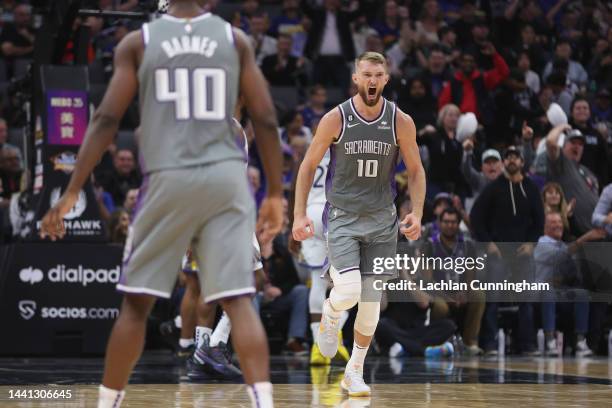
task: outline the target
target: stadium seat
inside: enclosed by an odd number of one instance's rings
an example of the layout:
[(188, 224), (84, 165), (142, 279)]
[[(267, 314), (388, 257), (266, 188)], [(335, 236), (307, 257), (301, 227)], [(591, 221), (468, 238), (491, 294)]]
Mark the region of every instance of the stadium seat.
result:
[(342, 88), (338, 87), (326, 87), (327, 99), (327, 105), (331, 107), (335, 106), (342, 102), (347, 98), (346, 93)]
[(274, 104), (278, 111), (287, 112), (297, 106), (299, 101), (297, 89), (294, 87), (270, 87), (271, 94)]

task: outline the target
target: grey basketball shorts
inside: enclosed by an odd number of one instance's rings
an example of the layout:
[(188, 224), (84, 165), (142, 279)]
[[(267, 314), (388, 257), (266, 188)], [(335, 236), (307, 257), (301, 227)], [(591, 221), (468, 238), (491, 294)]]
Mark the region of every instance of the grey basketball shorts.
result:
[(200, 267), (199, 276), (201, 291), (205, 302), (254, 293), (253, 260), (253, 242), (255, 205), (248, 186), (243, 161), (236, 160), (219, 162), (200, 166), (165, 170), (152, 173), (146, 177), (141, 189), (135, 217), (126, 241), (123, 272), (116, 289), (124, 292), (149, 294), (162, 297), (170, 297), (185, 250), (191, 245), (194, 259)]
[(378, 277), (386, 280), (397, 276), (396, 268), (380, 270), (374, 267), (379, 263), (378, 259), (395, 258), (397, 251), (398, 223), (395, 206), (391, 205), (387, 208), (371, 213), (354, 213), (335, 207), (328, 203), (327, 208), (327, 241), (329, 261), (332, 267), (340, 274), (358, 269), (363, 277)]

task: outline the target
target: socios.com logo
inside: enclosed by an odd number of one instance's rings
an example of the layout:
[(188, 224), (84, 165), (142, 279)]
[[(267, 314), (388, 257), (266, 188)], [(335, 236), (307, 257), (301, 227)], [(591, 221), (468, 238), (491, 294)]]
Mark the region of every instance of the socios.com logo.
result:
[(42, 270), (31, 267), (23, 268), (19, 273), (19, 277), (22, 282), (32, 284), (37, 283), (42, 281), (44, 276)]
[(18, 304), (18, 308), (21, 315), (23, 319), (28, 320), (32, 318), (35, 315), (36, 311), (36, 302), (31, 300), (21, 300)]

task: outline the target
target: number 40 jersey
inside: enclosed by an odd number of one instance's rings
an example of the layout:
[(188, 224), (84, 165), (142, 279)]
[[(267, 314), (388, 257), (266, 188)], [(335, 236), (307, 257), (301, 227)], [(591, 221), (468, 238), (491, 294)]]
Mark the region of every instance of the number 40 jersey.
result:
[(231, 25), (215, 15), (207, 13), (191, 19), (181, 19), (166, 15), (151, 23), (143, 24), (142, 31), (144, 47), (143, 59), (138, 72), (142, 131), (138, 140), (145, 172), (199, 165), (228, 160), (244, 160), (244, 154), (236, 144), (232, 124), (232, 117), (237, 100), (240, 69), (239, 56), (235, 46)]

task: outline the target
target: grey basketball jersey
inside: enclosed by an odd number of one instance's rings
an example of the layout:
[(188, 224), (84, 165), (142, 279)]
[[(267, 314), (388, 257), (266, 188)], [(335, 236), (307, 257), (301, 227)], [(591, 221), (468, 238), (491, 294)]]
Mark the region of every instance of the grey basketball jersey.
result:
[(371, 121), (367, 121), (358, 114), (351, 98), (338, 106), (342, 119), (342, 129), (337, 141), (330, 146), (331, 157), (326, 182), (326, 193), (327, 201), (332, 205), (347, 211), (362, 213), (367, 213), (390, 207), (393, 202), (396, 194), (395, 181), (394, 177), (398, 151), (395, 133), (395, 124), (396, 108), (395, 104), (383, 98), (383, 107), (379, 116)]
[(140, 86), (141, 132), (138, 140), (142, 158), (142, 164), (144, 172), (191, 166), (227, 160), (243, 160), (244, 155), (237, 145), (232, 127), (232, 117), (237, 99), (240, 68), (239, 60), (230, 24), (216, 16), (207, 13), (191, 19), (180, 19), (167, 15), (149, 24), (144, 24), (142, 29), (145, 46), (143, 60), (138, 73)]

